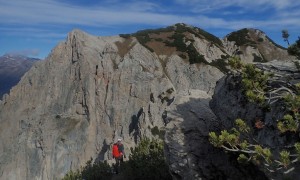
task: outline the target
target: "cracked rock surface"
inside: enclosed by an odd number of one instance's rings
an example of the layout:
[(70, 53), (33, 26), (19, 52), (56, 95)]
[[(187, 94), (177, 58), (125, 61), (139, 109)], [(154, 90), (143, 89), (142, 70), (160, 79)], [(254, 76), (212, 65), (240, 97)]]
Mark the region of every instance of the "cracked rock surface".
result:
[(170, 118), (170, 122), (167, 126), (165, 140), (166, 145), (165, 148), (166, 155), (173, 178), (177, 180), (204, 179), (261, 179), (266, 179), (264, 175), (255, 167), (251, 166), (243, 166), (237, 163), (234, 158), (229, 156), (219, 149), (213, 147), (208, 140), (208, 133), (211, 131), (217, 131), (222, 127), (221, 123), (215, 115), (209, 106), (209, 101), (211, 100), (211, 96), (202, 91), (192, 91), (190, 95), (177, 97), (175, 102), (173, 108), (168, 111), (168, 118)]

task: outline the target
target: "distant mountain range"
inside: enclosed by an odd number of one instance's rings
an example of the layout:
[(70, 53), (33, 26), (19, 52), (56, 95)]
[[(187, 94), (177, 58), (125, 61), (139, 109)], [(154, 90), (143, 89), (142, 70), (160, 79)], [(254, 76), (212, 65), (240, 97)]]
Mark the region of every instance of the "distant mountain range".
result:
[(6, 55), (1, 56), (0, 59), (0, 99), (2, 99), (2, 97), (5, 93), (9, 93), (9, 90), (19, 82), (21, 78), (32, 66), (36, 61), (41, 60), (36, 58), (31, 58), (20, 55), (4, 54)]

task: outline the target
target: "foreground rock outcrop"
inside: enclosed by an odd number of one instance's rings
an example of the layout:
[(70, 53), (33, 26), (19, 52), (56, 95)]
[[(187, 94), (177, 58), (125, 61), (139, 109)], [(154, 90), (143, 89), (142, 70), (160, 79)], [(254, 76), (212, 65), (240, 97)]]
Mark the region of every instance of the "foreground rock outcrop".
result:
[[(266, 173), (251, 163), (245, 164), (238, 163), (236, 154), (232, 153), (226, 153), (220, 148), (214, 148), (208, 140), (208, 133), (214, 131), (219, 131), (233, 127), (234, 120), (238, 118), (244, 119), (251, 127), (254, 138), (260, 143), (271, 148), (273, 151), (282, 147), (288, 147), (300, 139), (297, 134), (280, 134), (277, 129), (277, 120), (282, 119), (285, 112), (285, 104), (281, 101), (275, 102), (267, 109), (255, 103), (250, 103), (242, 92), (241, 76), (234, 74), (229, 74), (218, 80), (213, 97), (202, 91), (194, 90), (188, 95), (177, 97), (173, 104), (168, 110), (168, 117), (170, 121), (166, 128), (166, 134), (165, 139), (167, 160), (170, 166), (170, 170), (174, 179), (272, 179), (280, 179), (287, 178), (298, 179), (299, 175), (299, 168), (298, 163), (294, 165), (295, 169), (287, 175), (281, 170), (273, 173)], [(255, 64), (257, 67), (264, 71), (273, 73), (276, 80), (269, 86), (279, 87), (284, 84), (296, 84), (300, 82), (299, 70), (296, 66), (297, 62), (289, 61), (271, 61), (273, 62)], [(258, 117), (263, 124), (263, 128), (256, 128), (255, 123)]]
[[(289, 113), (287, 106), (282, 98), (280, 98), (276, 101), (274, 101), (267, 106), (262, 106), (257, 103), (252, 103), (248, 101), (243, 92), (241, 80), (241, 76), (233, 74), (231, 74), (224, 77), (218, 81), (210, 106), (212, 110), (217, 117), (219, 123), (222, 130), (232, 128), (235, 120), (238, 118), (244, 119), (251, 128), (251, 134), (257, 143), (270, 148), (274, 153), (273, 155), (275, 159), (276, 157), (282, 149), (292, 149), (295, 142), (299, 142), (299, 136), (297, 132), (295, 133), (290, 132), (286, 133), (281, 133), (277, 127), (277, 123), (283, 118), (285, 114)], [(275, 90), (284, 87), (291, 88), (290, 91), (297, 91), (292, 87), (300, 82), (300, 70), (296, 67), (297, 61), (271, 61), (273, 62), (255, 64), (258, 68), (266, 72), (273, 74), (272, 81), (270, 79), (268, 85), (270, 89), (274, 89)], [(299, 164), (297, 163), (292, 165), (295, 169), (289, 173), (285, 173), (286, 169), (279, 169), (272, 173), (266, 172), (267, 179), (282, 179), (286, 178), (297, 179), (299, 178)], [(258, 120), (263, 125), (258, 127)]]
[(177, 180), (184, 179), (182, 180), (199, 179), (197, 180), (206, 179), (267, 179), (256, 167), (250, 165), (246, 166), (241, 165), (234, 161), (235, 159), (219, 149), (213, 147), (208, 140), (208, 133), (212, 131), (219, 131), (222, 127), (222, 122), (218, 120), (218, 119), (210, 108), (209, 104), (211, 97), (203, 91), (194, 91), (188, 96), (178, 97), (174, 103), (174, 108), (170, 110), (168, 117), (171, 122), (167, 125), (165, 141), (166, 145), (166, 155), (173, 178)]

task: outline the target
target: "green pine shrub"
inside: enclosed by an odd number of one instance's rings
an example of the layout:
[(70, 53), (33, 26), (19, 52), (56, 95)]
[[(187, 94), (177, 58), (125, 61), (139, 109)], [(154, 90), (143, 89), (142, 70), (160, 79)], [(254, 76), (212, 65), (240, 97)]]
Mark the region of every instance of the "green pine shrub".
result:
[(151, 140), (146, 138), (141, 140), (140, 144), (135, 148), (131, 150), (131, 154), (128, 161), (124, 163), (123, 172), (124, 178), (130, 180), (171, 180), (172, 178), (169, 172), (168, 166), (165, 160), (163, 149), (163, 142), (159, 140)]
[(72, 170), (70, 171), (66, 174), (62, 180), (81, 180), (82, 178), (81, 172), (79, 170), (73, 171)]
[(73, 171), (68, 172), (62, 180), (83, 180), (81, 179), (90, 180), (107, 180), (111, 179), (113, 175), (112, 170), (112, 168), (106, 161), (102, 162), (96, 162), (92, 163), (93, 161), (92, 157), (89, 161), (87, 161), (86, 165), (79, 170)]
[(247, 28), (243, 28), (245, 29), (242, 29), (238, 31), (232, 32), (232, 33), (228, 35), (227, 39), (230, 41), (234, 41), (237, 43), (235, 44), (239, 46), (248, 45), (254, 47), (256, 47), (256, 42), (252, 41), (250, 38), (249, 33), (248, 35), (249, 31)]
[[(171, 180), (172, 178), (169, 172), (168, 166), (165, 160), (163, 149), (164, 149), (162, 140), (151, 140), (148, 138), (143, 138), (137, 147), (131, 149), (131, 153), (128, 161), (123, 162), (121, 165), (120, 172), (119, 176), (126, 180)], [(68, 172), (62, 180), (83, 180), (81, 179), (90, 180), (107, 180), (112, 179), (113, 175), (112, 171), (113, 167), (106, 162), (93, 162), (93, 158), (86, 163), (86, 165), (79, 170), (73, 171)]]
[(293, 44), (288, 47), (288, 52), (290, 55), (294, 55), (295, 56), (299, 59), (300, 59), (300, 36), (299, 39)]
[[(241, 119), (236, 119), (234, 126), (230, 129), (225, 129), (218, 132), (209, 132), (209, 140), (212, 145), (216, 147), (221, 148), (230, 153), (233, 153), (237, 155), (237, 162), (244, 163), (252, 162), (262, 169), (266, 173), (271, 174), (275, 172), (279, 172), (285, 175), (294, 170), (294, 164), (300, 161), (300, 142), (297, 141), (288, 146), (281, 146), (276, 149), (265, 144), (262, 144), (255, 139), (254, 135), (257, 130), (265, 128), (264, 121), (263, 119), (256, 119), (255, 125), (248, 123)], [(284, 105), (285, 109), (283, 110), (284, 116), (280, 119), (276, 119), (277, 128), (273, 130), (283, 136), (286, 135), (299, 134), (300, 108), (300, 84), (281, 83), (280, 86), (271, 86), (270, 84), (277, 82), (276, 76), (273, 80), (273, 75), (264, 73), (263, 71), (257, 68), (252, 64), (243, 64), (238, 57), (232, 57), (228, 62), (232, 69), (232, 73), (241, 77), (242, 92), (250, 103), (255, 103), (259, 106), (263, 107), (267, 106), (271, 108), (275, 107), (272, 104), (279, 102)]]

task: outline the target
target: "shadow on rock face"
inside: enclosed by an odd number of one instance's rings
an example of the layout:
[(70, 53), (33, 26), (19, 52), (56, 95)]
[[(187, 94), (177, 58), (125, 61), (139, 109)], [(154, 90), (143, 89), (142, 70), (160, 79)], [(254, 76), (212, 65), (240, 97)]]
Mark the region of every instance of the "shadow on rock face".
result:
[(237, 156), (227, 154), (221, 149), (216, 148), (211, 145), (208, 140), (208, 133), (211, 131), (220, 131), (221, 126), (220, 122), (209, 107), (210, 98), (180, 97), (175, 103), (174, 109), (169, 112), (168, 115), (171, 121), (167, 126), (165, 141), (166, 142), (165, 151), (173, 179), (184, 179), (188, 180), (193, 179), (253, 179), (257, 180), (260, 179), (267, 179), (267, 177), (255, 166), (251, 164), (247, 165), (240, 164), (236, 161)]
[(143, 108), (140, 108), (140, 109), (137, 114), (138, 115), (133, 115), (131, 119), (131, 122), (129, 126), (129, 133), (131, 134), (133, 131), (133, 135), (135, 143), (137, 143), (137, 141), (139, 137), (140, 133), (139, 132), (139, 120), (143, 112)]

